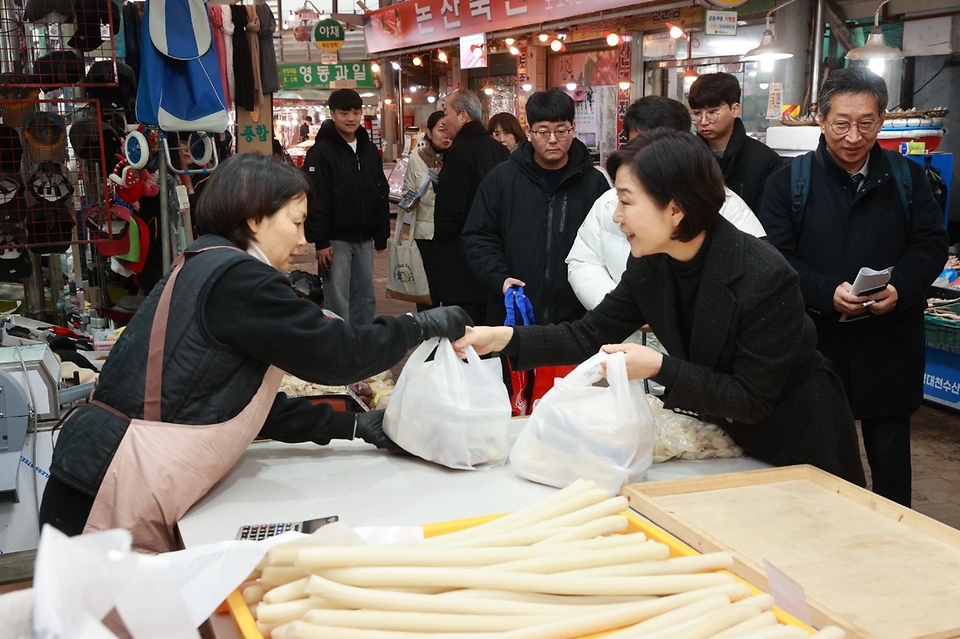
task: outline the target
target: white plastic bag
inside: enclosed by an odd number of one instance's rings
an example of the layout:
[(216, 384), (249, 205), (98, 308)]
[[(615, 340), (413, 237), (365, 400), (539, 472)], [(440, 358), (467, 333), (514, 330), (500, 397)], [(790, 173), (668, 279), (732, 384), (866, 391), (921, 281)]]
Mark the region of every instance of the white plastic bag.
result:
[[(512, 450), (510, 461), (517, 475), (535, 482), (563, 488), (580, 478), (593, 480), (612, 495), (618, 494), (623, 484), (640, 481), (651, 464), (654, 440), (654, 419), (647, 403), (641, 381), (628, 381), (624, 353), (599, 353), (581, 364), (564, 378), (557, 380), (553, 388), (545, 394), (525, 426)], [(595, 386), (600, 379), (600, 366), (604, 361), (607, 365), (608, 387)]]
[[(466, 348), (467, 362), (460, 361), (449, 340), (435, 338), (422, 343), (410, 357), (402, 370), (384, 416), (383, 427), (388, 437), (413, 455), (454, 469), (474, 469), (499, 466), (505, 462), (509, 452), (509, 430), (511, 410), (499, 359), (481, 360), (472, 347)], [(436, 352), (434, 361), (426, 361), (435, 348)]]

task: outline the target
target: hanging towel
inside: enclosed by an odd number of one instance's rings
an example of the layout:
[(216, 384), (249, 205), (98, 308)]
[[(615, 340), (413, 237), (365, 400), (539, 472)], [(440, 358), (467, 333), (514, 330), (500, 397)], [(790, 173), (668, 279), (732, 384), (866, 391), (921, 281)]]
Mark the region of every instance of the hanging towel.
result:
[(213, 44), (217, 54), (218, 62), (222, 83), (225, 90), (225, 97), (229, 102), (230, 98), (228, 91), (229, 82), (228, 77), (225, 39), (223, 29), (223, 14), (221, 5), (210, 5), (208, 9), (212, 28)]
[(230, 7), (234, 28), (233, 42), (234, 48), (233, 54), (235, 82), (234, 87), (235, 91), (234, 95), (236, 106), (251, 111), (256, 107), (254, 95), (254, 83), (250, 45), (246, 32), (246, 28), (248, 20), (246, 8), (242, 6), (233, 5)]
[(277, 29), (277, 23), (270, 7), (265, 4), (259, 4), (256, 8), (260, 23), (260, 61), (262, 92), (266, 95), (278, 92), (281, 88), (274, 43), (274, 34)]
[(260, 39), (259, 35), (260, 27), (260, 23), (255, 6), (251, 5), (245, 6), (248, 20), (245, 29), (250, 46), (251, 64), (253, 73), (254, 91), (254, 103), (258, 106), (263, 103), (263, 99), (262, 84), (260, 70)]
[(223, 30), (225, 52), (226, 70), (226, 82), (224, 86), (227, 97), (231, 104), (234, 104), (235, 94), (234, 57), (234, 46), (233, 42), (234, 28), (232, 13), (229, 7), (225, 8), (221, 7), (222, 30)]

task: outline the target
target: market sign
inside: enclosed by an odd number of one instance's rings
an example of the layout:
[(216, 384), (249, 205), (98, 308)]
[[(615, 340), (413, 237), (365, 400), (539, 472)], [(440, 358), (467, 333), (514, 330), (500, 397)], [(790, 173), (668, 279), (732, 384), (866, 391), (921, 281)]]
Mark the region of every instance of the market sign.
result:
[(345, 37), (343, 25), (339, 21), (332, 19), (326, 19), (317, 23), (314, 28), (314, 39), (318, 47), (326, 51), (335, 51), (341, 48), (344, 42)]
[(737, 11), (722, 11), (708, 10), (707, 12), (705, 27), (705, 35), (737, 36)]
[(289, 64), (279, 64), (278, 69), (281, 82), (281, 90), (322, 89), (339, 89), (343, 88), (372, 89), (378, 88), (376, 75), (371, 68), (371, 62), (367, 61), (345, 62), (338, 64), (319, 64), (313, 63)]
[(626, 3), (622, 0), (591, 0), (588, 4), (582, 0), (407, 0), (364, 14), (363, 23), (368, 53), (374, 53), (453, 39), (464, 36), (567, 18), (583, 14), (622, 8)]

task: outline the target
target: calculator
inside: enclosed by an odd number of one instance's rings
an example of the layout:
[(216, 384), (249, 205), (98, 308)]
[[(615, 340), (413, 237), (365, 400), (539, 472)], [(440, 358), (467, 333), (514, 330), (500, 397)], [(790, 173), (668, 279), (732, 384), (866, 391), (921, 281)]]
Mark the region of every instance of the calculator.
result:
[(244, 525), (238, 531), (236, 539), (258, 541), (290, 531), (295, 531), (310, 534), (324, 525), (338, 521), (338, 515), (329, 517), (293, 522), (250, 525)]

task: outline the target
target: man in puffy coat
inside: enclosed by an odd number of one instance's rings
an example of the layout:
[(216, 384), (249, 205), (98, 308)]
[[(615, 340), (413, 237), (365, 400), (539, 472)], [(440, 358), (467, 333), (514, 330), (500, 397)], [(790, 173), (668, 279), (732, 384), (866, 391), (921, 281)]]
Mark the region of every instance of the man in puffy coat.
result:
[[(531, 141), (511, 154), (508, 160), (494, 169), (480, 185), (463, 232), (464, 244), (470, 268), (495, 299), (501, 299), (512, 285), (524, 286), (533, 308), (535, 323), (543, 325), (580, 319), (586, 312), (567, 281), (565, 259), (593, 202), (610, 187), (606, 179), (594, 166), (587, 147), (575, 137), (574, 115), (575, 107), (572, 98), (560, 90), (553, 90), (531, 94), (526, 106)], [(491, 303), (488, 316), (490, 325), (503, 325), (505, 313), (503, 304)]]
[[(587, 310), (592, 310), (618, 284), (625, 269), (630, 252), (629, 243), (612, 218), (618, 202), (617, 192), (611, 189), (603, 194), (594, 204), (587, 216), (566, 259), (569, 283), (577, 297)], [(636, 101), (629, 107), (624, 117), (624, 130), (629, 142), (645, 131), (655, 128), (663, 127), (684, 131), (690, 131), (690, 117), (687, 108), (678, 101), (658, 96), (647, 96)], [(762, 237), (766, 235), (758, 219), (742, 199), (726, 187), (726, 201), (720, 211), (721, 215), (741, 230), (756, 237)]]
[(381, 156), (362, 125), (362, 101), (358, 93), (350, 89), (333, 91), (328, 101), (332, 118), (323, 122), (314, 144), (305, 156), (303, 167), (315, 190), (304, 228), (307, 241), (315, 244), (320, 267), (329, 269), (329, 277), (323, 278), (326, 307), (353, 325), (370, 324), (374, 321), (376, 306), (373, 278), (373, 251), (384, 252), (390, 231), (389, 206), (389, 187), (384, 174)]

